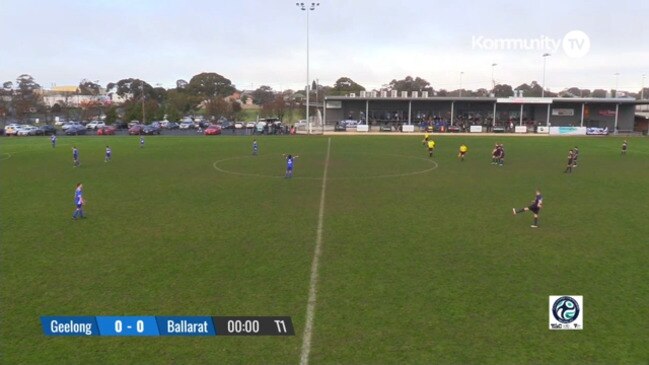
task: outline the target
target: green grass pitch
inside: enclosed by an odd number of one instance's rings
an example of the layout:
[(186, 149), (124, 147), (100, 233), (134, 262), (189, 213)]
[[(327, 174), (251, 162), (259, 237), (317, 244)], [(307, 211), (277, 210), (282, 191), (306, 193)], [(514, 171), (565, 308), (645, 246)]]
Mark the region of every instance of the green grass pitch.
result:
[[(435, 158), (429, 159), (419, 136), (331, 136), (316, 310), (310, 364), (532, 363), (537, 364), (612, 363), (648, 363), (649, 354), (649, 139), (629, 138), (629, 155), (620, 156), (621, 138), (476, 137), (436, 136)], [(252, 158), (250, 137), (147, 137), (145, 148), (139, 149), (137, 137), (59, 137), (59, 147), (51, 149), (48, 138), (4, 138), (0, 139), (0, 362), (4, 364), (283, 364), (299, 363), (328, 137), (259, 137), (260, 155)], [(42, 315), (290, 315), (297, 331), (295, 337), (119, 338), (44, 337), (38, 318)], [(584, 295), (584, 331), (550, 331), (548, 327), (548, 295)], [(528, 205), (537, 186), (543, 191), (544, 202), (539, 229), (531, 229), (531, 213), (512, 216), (511, 208)], [(74, 185), (84, 183), (87, 220), (72, 221)], [(504, 168), (489, 164), (493, 142), (503, 142), (508, 156)], [(577, 145), (580, 150), (579, 165), (571, 175), (563, 173), (568, 149)], [(282, 153), (298, 154), (294, 180), (285, 180)], [(81, 168), (72, 168), (71, 145), (80, 148)], [(456, 160), (461, 142), (469, 146), (466, 162)], [(113, 162), (103, 163), (105, 144), (113, 148)]]

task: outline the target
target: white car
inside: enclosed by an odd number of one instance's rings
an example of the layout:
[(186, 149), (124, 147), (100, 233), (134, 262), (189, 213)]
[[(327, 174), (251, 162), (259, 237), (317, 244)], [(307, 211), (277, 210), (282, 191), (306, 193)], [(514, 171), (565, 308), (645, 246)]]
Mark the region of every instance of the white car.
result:
[(193, 122), (186, 121), (182, 121), (184, 122), (180, 123), (179, 129), (187, 129), (194, 128), (194, 126)]
[(96, 129), (105, 127), (105, 123), (100, 121), (93, 121), (89, 123), (86, 126), (87, 129)]
[(33, 126), (27, 125), (26, 126), (22, 126), (17, 129), (16, 134), (16, 135), (20, 136), (24, 136), (35, 135), (38, 128)]
[(249, 128), (251, 129), (256, 127), (256, 123), (254, 122), (247, 122), (245, 126), (247, 127), (245, 128)]
[(234, 124), (234, 128), (236, 129), (240, 129), (244, 128), (244, 124), (241, 122), (237, 122)]
[(56, 126), (61, 126), (65, 124), (66, 122), (64, 120), (60, 119), (53, 124)]
[(307, 121), (305, 120), (299, 120), (298, 122), (294, 124), (294, 127), (297, 128), (305, 128), (307, 125)]

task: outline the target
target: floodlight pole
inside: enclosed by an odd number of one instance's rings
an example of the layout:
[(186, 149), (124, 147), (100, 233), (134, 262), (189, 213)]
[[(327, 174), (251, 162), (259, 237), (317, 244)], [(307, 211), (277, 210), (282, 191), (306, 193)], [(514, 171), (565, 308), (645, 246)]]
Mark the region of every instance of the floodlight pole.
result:
[(642, 78), (641, 91), (640, 100), (644, 100), (644, 96), (645, 80), (646, 75), (644, 74), (642, 74)]
[(460, 82), (459, 97), (462, 97), (462, 78), (464, 73), (462, 70), (460, 73)]
[(302, 2), (296, 3), (296, 4), (301, 10), (306, 12), (306, 90), (306, 109), (307, 133), (311, 135), (311, 122), (309, 116), (310, 87), (309, 66), (309, 13), (314, 10), (321, 4), (312, 2), (310, 4)]
[(551, 55), (552, 54), (546, 53), (545, 53), (542, 55), (543, 59), (543, 77), (542, 94), (541, 96), (543, 99), (545, 90), (546, 84), (546, 63), (547, 57)]
[(493, 90), (494, 96), (495, 94), (495, 89), (496, 83), (495, 85), (494, 70), (496, 65), (497, 67), (497, 63), (492, 63), (491, 68), (492, 70), (491, 75), (493, 87), (492, 92)]

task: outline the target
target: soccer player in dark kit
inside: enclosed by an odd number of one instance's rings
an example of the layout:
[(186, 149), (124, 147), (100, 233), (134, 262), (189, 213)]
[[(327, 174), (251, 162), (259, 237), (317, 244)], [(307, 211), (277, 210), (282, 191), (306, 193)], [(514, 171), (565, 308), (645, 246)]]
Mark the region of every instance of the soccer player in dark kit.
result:
[(524, 208), (518, 209), (512, 208), (513, 215), (527, 211), (532, 211), (534, 215), (534, 220), (531, 226), (533, 228), (539, 228), (538, 222), (539, 214), (542, 207), (543, 202), (543, 198), (539, 189), (537, 187), (535, 197), (530, 206)]
[(570, 149), (567, 156), (568, 160), (566, 168), (564, 171), (564, 173), (571, 173), (574, 163), (574, 153), (572, 149)]

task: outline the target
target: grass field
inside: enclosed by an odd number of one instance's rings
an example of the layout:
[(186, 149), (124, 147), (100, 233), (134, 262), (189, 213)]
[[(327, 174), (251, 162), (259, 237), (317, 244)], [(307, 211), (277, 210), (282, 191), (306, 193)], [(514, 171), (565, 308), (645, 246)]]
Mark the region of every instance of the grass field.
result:
[[(510, 363), (611, 363), (648, 364), (649, 356), (649, 139), (631, 138), (628, 156), (620, 156), (621, 138), (475, 137), (439, 136), (435, 158), (428, 159), (420, 136), (335, 137), (331, 138), (313, 338), (310, 359), (311, 364)], [(251, 157), (250, 137), (160, 137), (149, 137), (141, 150), (135, 137), (59, 137), (59, 147), (52, 149), (47, 138), (0, 138), (0, 364), (284, 364), (299, 363), (328, 137), (260, 137), (260, 156)], [(44, 337), (39, 320), (40, 315), (291, 315), (296, 331), (295, 337), (121, 338)], [(584, 295), (584, 331), (550, 331), (548, 327), (548, 295)], [(512, 216), (511, 208), (528, 205), (538, 186), (545, 196), (539, 229), (530, 229), (531, 214)], [(84, 183), (87, 219), (72, 222), (74, 185)], [(504, 142), (507, 153), (506, 167), (490, 165), (490, 151), (495, 141)], [(580, 150), (579, 166), (571, 176), (563, 173), (567, 150), (577, 144)], [(284, 153), (298, 154), (294, 180), (283, 179)], [(470, 147), (466, 162), (457, 161), (456, 150), (463, 141)], [(72, 168), (71, 145), (80, 148), (81, 168)], [(113, 162), (102, 162), (105, 144), (113, 148)]]

